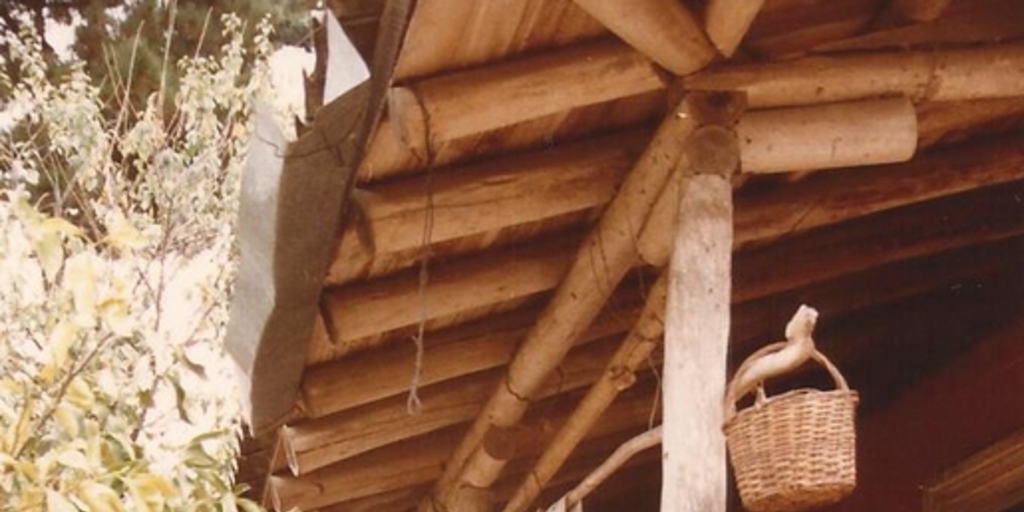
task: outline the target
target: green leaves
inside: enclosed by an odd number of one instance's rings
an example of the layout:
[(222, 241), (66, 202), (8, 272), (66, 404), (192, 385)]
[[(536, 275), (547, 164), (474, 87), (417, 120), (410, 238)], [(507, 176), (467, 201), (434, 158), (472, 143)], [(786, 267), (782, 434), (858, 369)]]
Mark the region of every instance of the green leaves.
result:
[(5, 101), (15, 130), (0, 126), (0, 155), (14, 163), (0, 171), (0, 341), (0, 502), (13, 509), (70, 512), (258, 511), (257, 504), (240, 498), (231, 474), (238, 449), (239, 412), (232, 386), (234, 375), (222, 347), (235, 262), (232, 234), (252, 96), (264, 94), (269, 28), (263, 24), (257, 44), (244, 43), (245, 25), (238, 19), (226, 20), (224, 55), (180, 59), (183, 81), (173, 109), (178, 117), (165, 120), (166, 105), (154, 97), (143, 112), (123, 110), (99, 95), (80, 63), (71, 63), (64, 80), (51, 82), (35, 34), (12, 43), (24, 66), (20, 84)]

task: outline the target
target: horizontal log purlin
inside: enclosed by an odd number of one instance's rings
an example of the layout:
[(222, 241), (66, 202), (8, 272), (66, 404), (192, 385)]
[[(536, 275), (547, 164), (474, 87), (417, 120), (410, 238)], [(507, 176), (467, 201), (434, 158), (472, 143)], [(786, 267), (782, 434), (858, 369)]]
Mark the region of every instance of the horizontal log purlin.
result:
[[(323, 296), (323, 313), (333, 344), (343, 347), (369, 337), (418, 325), (421, 321), (430, 322), (431, 326), (474, 310), (496, 307), (504, 303), (548, 291), (560, 281), (578, 241), (577, 237), (569, 236), (561, 239), (493, 251), (470, 258), (461, 258), (453, 262), (429, 265), (428, 282), (420, 298), (419, 273), (415, 270), (364, 283), (356, 283), (334, 290), (328, 290)], [(468, 290), (462, 286), (468, 282), (478, 283), (476, 289)], [(331, 352), (317, 347), (310, 347), (310, 351)]]
[(372, 187), (361, 202), (366, 224), (374, 239), (373, 253), (359, 240), (355, 230), (349, 229), (343, 233), (327, 276), (328, 287), (343, 284), (362, 274), (375, 255), (397, 255), (408, 260), (418, 257), (423, 243), (424, 214), (427, 210), (427, 180), (430, 179), (431, 221), (433, 226), (429, 243), (433, 245), (599, 207), (611, 200), (617, 187), (649, 137), (647, 130), (631, 130), (517, 156), (434, 172), (431, 177), (421, 176)]
[(906, 161), (913, 157), (917, 144), (917, 117), (914, 107), (907, 98), (898, 97), (851, 101), (822, 105), (803, 106), (746, 112), (739, 120), (735, 128), (740, 147), (741, 168), (744, 173), (771, 173), (816, 170), (881, 164)]
[[(317, 418), (408, 391), (410, 373), (414, 364), (414, 351), (408, 346), (397, 345), (377, 351), (360, 354), (334, 362), (309, 368), (304, 375), (302, 385), (303, 401), (309, 418)], [(539, 314), (539, 310), (531, 308), (489, 317), (483, 320), (433, 333), (426, 337), (427, 353), (420, 383), (427, 385), (507, 364), (526, 331)], [(617, 310), (607, 312), (597, 319), (580, 341), (584, 344), (627, 329), (634, 317), (631, 309)]]
[[(421, 414), (416, 416), (408, 415), (405, 395), (398, 395), (323, 418), (305, 421), (288, 428), (284, 436), (285, 447), (294, 461), (293, 473), (300, 475), (391, 443), (471, 420), (501, 377), (501, 369), (491, 368), (458, 378), (423, 387), (419, 392), (424, 406)], [(613, 353), (615, 340), (603, 339), (585, 346), (577, 347), (566, 361), (559, 376), (548, 383), (539, 396), (544, 398), (569, 391), (589, 384), (597, 378), (606, 360)]]
[[(409, 85), (415, 92), (426, 115), (428, 141), (431, 145), (515, 124), (523, 121), (580, 107), (645, 93), (664, 88), (665, 83), (655, 66), (645, 57), (617, 40), (603, 40), (564, 48), (559, 51), (421, 80)], [(392, 119), (392, 123), (400, 126), (413, 120)]]
[(925, 101), (946, 101), (1016, 96), (1024, 95), (1024, 44), (1006, 44), (972, 49), (919, 52), (896, 52), (807, 57), (790, 61), (722, 68), (694, 74), (684, 80), (685, 87), (690, 90), (711, 91), (746, 91), (749, 107), (762, 108), (823, 103), (896, 95), (904, 95), (917, 103)]
[[(273, 475), (269, 480), (272, 502), (277, 510), (287, 510), (293, 507), (311, 509), (332, 504), (343, 499), (347, 500), (370, 496), (428, 482), (440, 476), (444, 463), (462, 431), (462, 427), (452, 427), (390, 445), (324, 468), (301, 477)], [(652, 386), (639, 386), (616, 404), (612, 414), (592, 431), (589, 437), (598, 437), (628, 429), (649, 416), (653, 405), (654, 390)], [(522, 446), (526, 450), (518, 455), (525, 457), (533, 456), (553, 433), (550, 429), (531, 425), (529, 430), (540, 433), (540, 443)], [(596, 379), (611, 352), (609, 351), (592, 361), (594, 368), (586, 370), (595, 373), (591, 380)], [(565, 418), (565, 413), (544, 419), (543, 423), (560, 424)], [(555, 396), (551, 400), (568, 403), (576, 399), (576, 395)], [(540, 403), (539, 407), (565, 411), (569, 408)]]
[[(431, 248), (435, 250), (454, 237), (471, 244), (458, 249), (467, 252), (480, 243), (470, 236), (472, 230), (490, 229), (483, 237), (511, 227), (528, 225), (531, 221), (556, 219), (558, 212), (587, 207), (587, 198), (594, 199), (591, 210), (604, 206), (596, 194), (613, 180), (610, 174), (597, 173), (598, 168), (620, 165), (618, 159), (637, 150), (633, 145), (649, 136), (647, 131), (626, 130), (593, 141), (574, 144), (515, 157), (501, 157), (463, 168), (455, 168), (435, 173), (435, 201), (439, 203), (453, 202), (463, 205), (456, 211), (435, 210)], [(335, 286), (378, 273), (383, 269), (390, 272), (413, 266), (420, 254), (417, 245), (422, 242), (422, 202), (417, 204), (413, 190), (425, 195), (426, 176), (410, 176), (387, 185), (371, 187), (363, 203), (366, 225), (376, 236), (376, 256), (360, 242), (354, 229), (344, 230), (326, 281)], [(1024, 96), (1011, 98), (947, 102), (932, 102), (918, 105), (919, 146), (923, 148), (973, 129), (990, 127), (999, 128), (1024, 116)], [(586, 173), (588, 168), (594, 171), (595, 181), (566, 196), (577, 202), (564, 201), (556, 192), (579, 182), (567, 183), (555, 171), (545, 177), (531, 173), (544, 168), (563, 170), (567, 174)], [(477, 201), (459, 201), (459, 183), (477, 180), (489, 184), (473, 187), (480, 195)], [(519, 199), (529, 201), (533, 208), (520, 208), (512, 201), (502, 201), (508, 194), (533, 186), (532, 193)], [(518, 168), (527, 176), (507, 183), (503, 181)], [(605, 147), (592, 155), (586, 154), (585, 147)], [(608, 156), (609, 162), (597, 162), (599, 155)], [(457, 178), (462, 173), (473, 176), (473, 180)], [(578, 151), (581, 159), (578, 164), (572, 160)]]
[[(834, 318), (848, 312), (895, 301), (939, 286), (956, 284), (1001, 271), (1014, 263), (1014, 254), (1004, 242), (922, 257), (887, 265), (793, 290), (784, 294), (733, 304), (735, 329), (732, 342), (741, 352), (754, 340), (762, 341), (781, 334), (778, 329), (795, 307), (804, 302), (813, 303)], [(486, 397), (491, 381), (480, 389), (488, 374), (475, 374), (424, 388), (421, 392), (425, 407), (423, 415), (415, 418), (407, 414), (403, 395), (317, 420), (307, 421), (292, 427), (285, 440), (304, 466), (314, 470), (370, 449), (469, 419)], [(610, 353), (611, 346), (607, 340), (600, 343), (605, 347), (584, 350), (605, 350), (604, 355), (593, 359), (589, 369), (575, 372), (570, 369), (580, 364), (576, 354), (567, 359), (566, 376), (580, 375), (580, 385), (591, 383), (599, 374), (600, 366)], [(619, 313), (626, 317), (620, 324), (623, 332), (636, 311)], [(434, 364), (447, 365), (434, 353)], [(564, 389), (574, 388), (577, 384), (562, 383)], [(461, 362), (466, 360), (455, 355), (448, 358)], [(408, 371), (408, 365), (402, 365), (400, 371)]]
[[(741, 249), (857, 217), (1016, 179), (1024, 165), (1024, 149), (1020, 149), (1021, 136), (926, 153), (907, 163), (814, 174), (780, 188), (749, 196), (741, 189), (737, 192), (736, 225), (736, 248)], [(504, 251), (481, 254), (431, 266), (431, 281), (426, 293), (445, 299), (428, 310), (427, 320), (431, 322), (464, 312), (489, 301), (497, 303), (551, 290), (559, 281), (572, 251), (568, 245), (559, 253), (538, 245), (520, 253)], [(391, 330), (414, 327), (419, 321), (418, 282), (414, 271), (406, 274), (345, 287), (324, 294), (328, 323), (334, 327), (333, 346), (310, 348), (320, 354), (313, 362), (324, 362), (346, 352), (345, 342)]]

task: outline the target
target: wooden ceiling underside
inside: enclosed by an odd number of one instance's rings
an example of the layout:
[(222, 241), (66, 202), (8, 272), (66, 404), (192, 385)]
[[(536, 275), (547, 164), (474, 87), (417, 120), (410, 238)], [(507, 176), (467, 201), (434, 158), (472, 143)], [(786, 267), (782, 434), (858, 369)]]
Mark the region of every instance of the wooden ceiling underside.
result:
[[(719, 58), (698, 75), (679, 80), (646, 59), (569, 0), (419, 0), (415, 4), (392, 76), (390, 100), (358, 167), (359, 199), (375, 243), (369, 249), (352, 229), (343, 231), (328, 276), (301, 390), (301, 415), (273, 436), (248, 443), (241, 476), (255, 485), (269, 507), (332, 511), (403, 511), (415, 508), (430, 493), (467, 429), (500, 382), (515, 352), (559, 286), (581, 243), (617, 193), (663, 115), (688, 89), (709, 88), (739, 72), (756, 78), (767, 63), (799, 69), (815, 59), (827, 58), (839, 68), (858, 58), (960, 50), (1008, 52), (1018, 80), (1024, 74), (1024, 1), (956, 0), (932, 23), (902, 20), (892, 10), (904, 0), (767, 0), (733, 59)], [(895, 449), (894, 441), (881, 433), (916, 413), (927, 419), (941, 413), (914, 404), (935, 380), (956, 386), (980, 376), (983, 361), (1004, 361), (997, 374), (1019, 384), (1024, 350), (1013, 350), (1006, 339), (1024, 310), (1024, 79), (1016, 93), (939, 101), (931, 87), (913, 96), (918, 130), (917, 152), (910, 162), (784, 175), (736, 177), (731, 360), (735, 361), (781, 336), (782, 326), (799, 304), (808, 302), (822, 311), (817, 342), (862, 393), (862, 446)], [(491, 497), (498, 508), (510, 498), (591, 384), (595, 383), (638, 316), (659, 270), (639, 260), (597, 318), (535, 398)], [(583, 477), (619, 444), (658, 421), (658, 350), (632, 387), (620, 395), (533, 505), (545, 506)], [(589, 499), (587, 510), (657, 509), (658, 457), (647, 452)], [(935, 429), (955, 441), (902, 479), (922, 484), (950, 465), (1024, 425), (1024, 418), (995, 414), (985, 427)], [(877, 487), (871, 469), (888, 474), (877, 456), (862, 463), (862, 489), (852, 502), (873, 510), (905, 510), (919, 505), (919, 494)], [(374, 27), (383, 2), (336, 0), (331, 4), (345, 26)], [(425, 329), (425, 356), (419, 390), (423, 411), (410, 416), (406, 405), (416, 357), (411, 337)], [(423, 134), (410, 122), (411, 100), (425, 109), (436, 132)], [(1000, 395), (986, 403), (990, 409), (1024, 405), (1018, 396)], [(951, 398), (948, 411), (974, 410), (969, 394)], [(900, 426), (907, 437), (929, 435), (924, 427)], [(978, 389), (997, 389), (1006, 383), (992, 378)], [(700, 19), (705, 2), (687, 2)]]

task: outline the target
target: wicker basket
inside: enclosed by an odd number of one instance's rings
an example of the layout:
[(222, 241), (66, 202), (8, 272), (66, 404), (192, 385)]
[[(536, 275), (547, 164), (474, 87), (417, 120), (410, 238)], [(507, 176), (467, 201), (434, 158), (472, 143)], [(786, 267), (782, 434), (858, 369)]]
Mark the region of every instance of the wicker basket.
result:
[(752, 512), (795, 512), (836, 502), (848, 495), (856, 485), (855, 444), (855, 409), (858, 399), (855, 391), (851, 391), (842, 375), (821, 353), (815, 351), (812, 357), (828, 369), (838, 388), (832, 391), (801, 389), (770, 398), (764, 397), (763, 388), (759, 388), (754, 405), (735, 414), (735, 402), (726, 404), (727, 417), (724, 429), (740, 496), (746, 509)]

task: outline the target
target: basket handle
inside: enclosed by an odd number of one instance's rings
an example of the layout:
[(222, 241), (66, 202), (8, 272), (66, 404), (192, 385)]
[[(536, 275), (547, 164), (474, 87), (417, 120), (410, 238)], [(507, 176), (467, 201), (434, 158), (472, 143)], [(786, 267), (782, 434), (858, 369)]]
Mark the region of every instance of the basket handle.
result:
[[(763, 347), (746, 359), (737, 370), (735, 376), (729, 384), (726, 393), (724, 406), (725, 416), (725, 423), (727, 423), (737, 414), (736, 403), (738, 401), (754, 389), (758, 389), (757, 400), (758, 404), (764, 400), (763, 381), (758, 382), (756, 386), (746, 389), (739, 389), (741, 383), (738, 377), (743, 375), (748, 368), (756, 362), (766, 356), (781, 351), (788, 343), (783, 341), (770, 344)], [(808, 357), (824, 366), (834, 381), (838, 390), (843, 391), (849, 391), (849, 387), (845, 378), (834, 364), (823, 354), (815, 348)]]

